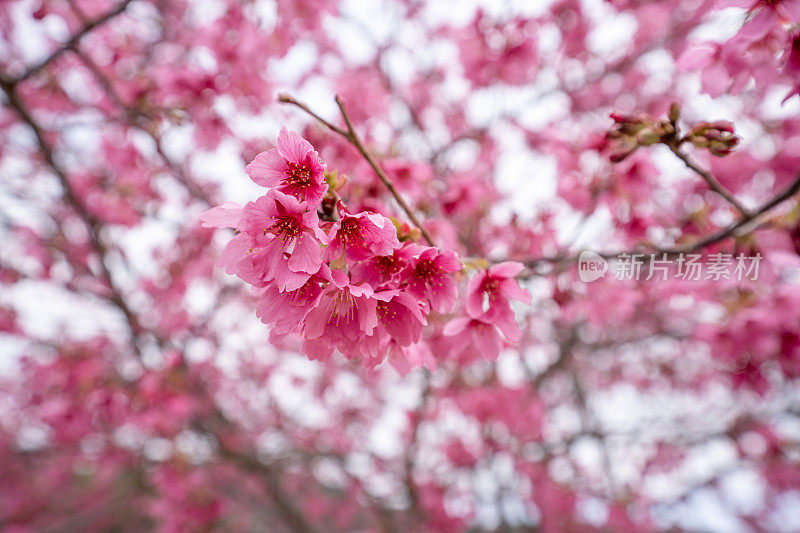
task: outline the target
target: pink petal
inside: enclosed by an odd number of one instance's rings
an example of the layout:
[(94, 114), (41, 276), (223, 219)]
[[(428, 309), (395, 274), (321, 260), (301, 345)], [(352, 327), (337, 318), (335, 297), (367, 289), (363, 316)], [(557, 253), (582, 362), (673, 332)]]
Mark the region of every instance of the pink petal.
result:
[(327, 262), (331, 262), (339, 258), (343, 252), (343, 247), (341, 241), (336, 238), (341, 225), (340, 221), (336, 221), (331, 227), (327, 236), (327, 247), (324, 253), (324, 260)]
[(447, 249), (439, 255), (436, 260), (436, 264), (446, 272), (452, 273), (461, 270), (463, 267), (456, 253)]
[(369, 298), (363, 298), (358, 302), (359, 324), (359, 328), (367, 335), (372, 335), (374, 330), (378, 323), (376, 309), (376, 300)]
[(523, 271), (525, 267), (522, 263), (510, 261), (497, 264), (493, 266), (489, 269), (489, 273), (496, 278), (513, 278)]
[(458, 335), (463, 332), (471, 321), (471, 319), (467, 317), (458, 317), (450, 320), (444, 327), (442, 331), (443, 335), (448, 336), (453, 336)]
[(289, 131), (284, 128), (280, 131), (276, 146), (280, 154), (289, 161), (296, 163), (303, 163), (307, 153), (314, 151), (313, 146), (294, 131)]
[(275, 216), (277, 212), (274, 198), (266, 195), (258, 198), (255, 202), (248, 202), (243, 209), (239, 225), (240, 229), (254, 237), (263, 237), (265, 228), (266, 230), (270, 224), (270, 217)]
[(272, 205), (271, 212), (278, 215), (305, 214), (309, 209), (308, 203), (283, 192), (278, 189), (272, 189), (259, 199), (264, 198), (266, 202), (271, 201), (275, 203), (270, 205)]
[(473, 341), (478, 350), (485, 359), (492, 361), (498, 358), (502, 345), (502, 341), (494, 326), (480, 323), (474, 323), (471, 327), (472, 331)]
[(331, 270), (331, 282), (336, 286), (341, 289), (348, 285), (350, 281), (348, 275), (344, 272), (340, 270)]
[(305, 272), (312, 275), (318, 271), (322, 262), (322, 252), (319, 244), (310, 233), (303, 232), (296, 240), (294, 250), (288, 260), (288, 265), (289, 269), (295, 272)]
[(433, 287), (429, 294), (429, 299), (434, 310), (441, 314), (445, 314), (453, 311), (457, 302), (457, 286), (454, 280), (448, 276), (440, 276), (437, 280), (441, 285)]
[(382, 290), (378, 292), (374, 292), (373, 297), (378, 300), (385, 302), (389, 302), (395, 297), (406, 293), (400, 293), (400, 289), (393, 289), (389, 290)]
[(362, 216), (372, 222), (377, 228), (382, 229), (388, 224), (394, 226), (389, 219), (381, 215), (376, 213), (367, 212), (363, 212), (358, 215)]
[(494, 322), (501, 331), (508, 341), (516, 343), (520, 341), (522, 336), (522, 332), (514, 317), (513, 313), (509, 308), (508, 312), (503, 312), (496, 318)]
[(240, 262), (235, 273), (242, 280), (256, 287), (262, 286), (265, 284), (263, 271), (261, 269), (257, 269), (253, 261), (254, 254), (251, 254)]
[(349, 290), (352, 295), (356, 297), (371, 297), (373, 294), (373, 289), (369, 285), (363, 284), (361, 285), (350, 285)]
[(680, 69), (690, 71), (702, 68), (709, 64), (713, 59), (717, 52), (718, 48), (714, 43), (693, 43), (680, 55), (677, 61), (677, 65)]
[(311, 229), (317, 239), (319, 239), (321, 243), (325, 244), (327, 241), (327, 236), (323, 230), (319, 226), (319, 219), (316, 210), (309, 207), (309, 210), (303, 214), (302, 221), (303, 226)]
[(484, 292), (481, 288), (483, 281), (487, 277), (487, 273), (484, 271), (472, 277), (469, 281), (467, 287), (467, 296), (465, 304), (465, 308), (468, 315), (478, 318), (484, 314), (483, 304)]
[(275, 314), (273, 310), (277, 305), (278, 303), (283, 301), (283, 297), (276, 289), (273, 283), (269, 283), (263, 288), (257, 291), (257, 316), (261, 317), (262, 312), (270, 315)]
[(431, 351), (426, 344), (418, 343), (402, 350), (413, 367), (424, 367), (434, 373), (438, 367)]
[(328, 294), (322, 298), (318, 303), (316, 307), (312, 308), (306, 316), (303, 325), (303, 335), (308, 339), (315, 339), (321, 337), (325, 332), (326, 326), (332, 313), (333, 300)]
[(236, 228), (239, 221), (242, 215), (242, 206), (234, 202), (228, 201), (219, 206), (212, 208), (200, 215), (200, 219), (202, 227), (212, 228)]
[[(385, 352), (385, 341), (389, 338), (385, 335), (378, 335), (376, 331), (374, 335), (361, 337), (350, 350), (358, 352), (362, 356), (370, 360), (370, 364), (376, 359), (382, 359), (382, 356)], [(381, 361), (377, 361), (373, 364), (377, 364)], [(366, 359), (363, 363), (367, 363)]]
[(780, 6), (784, 10), (788, 17), (792, 22), (796, 23), (800, 22), (800, 0), (784, 0)]
[(715, 98), (721, 96), (728, 88), (731, 82), (730, 76), (723, 66), (715, 64), (710, 66), (704, 70), (701, 77), (703, 90), (711, 96)]
[(509, 279), (502, 282), (499, 288), (499, 292), (503, 297), (520, 301), (529, 304), (531, 303), (532, 299), (530, 292), (520, 286), (516, 280), (512, 279)]
[(284, 264), (282, 264), (274, 269), (273, 270), (273, 275), (276, 284), (282, 292), (290, 292), (301, 288), (308, 280), (312, 275), (304, 272), (293, 272)]
[(302, 346), (302, 350), (311, 360), (326, 360), (333, 352), (333, 347), (327, 342), (315, 339), (305, 339)]
[(742, 27), (736, 37), (747, 39), (749, 41), (756, 41), (764, 38), (770, 30), (779, 25), (774, 9), (762, 8), (757, 11), (755, 16)]
[(400, 304), (407, 308), (418, 321), (423, 325), (427, 325), (427, 320), (420, 306), (420, 302), (407, 293), (401, 293), (396, 296), (395, 300)]
[(428, 290), (427, 285), (424, 280), (416, 276), (415, 276), (408, 279), (408, 283), (406, 289), (409, 293), (420, 299), (425, 298), (427, 294)]
[(245, 170), (253, 182), (264, 187), (275, 187), (282, 183), (288, 173), (288, 168), (285, 160), (276, 149), (272, 149), (266, 152), (259, 153), (250, 164), (246, 166)]
[(227, 274), (234, 275), (240, 262), (247, 257), (251, 245), (252, 239), (248, 236), (244, 234), (239, 234), (229, 241), (219, 258), (217, 262), (218, 266), (224, 269)]
[(432, 260), (436, 258), (438, 252), (436, 248), (428, 247), (419, 247), (421, 251), (419, 252), (418, 257), (418, 261), (427, 260)]

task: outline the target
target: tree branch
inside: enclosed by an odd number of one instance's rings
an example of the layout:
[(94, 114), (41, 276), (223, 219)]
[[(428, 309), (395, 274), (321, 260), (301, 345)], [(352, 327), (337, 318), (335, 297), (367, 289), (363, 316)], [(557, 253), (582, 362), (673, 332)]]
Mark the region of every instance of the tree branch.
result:
[[(607, 259), (624, 254), (638, 254), (645, 253), (664, 254), (671, 256), (695, 252), (733, 236), (737, 230), (767, 213), (780, 204), (800, 192), (800, 172), (793, 182), (777, 195), (755, 211), (742, 216), (738, 221), (717, 232), (688, 245), (680, 247), (656, 248), (643, 248), (621, 251), (613, 253), (597, 253), (601, 257)], [(545, 263), (554, 264), (571, 264), (577, 262), (581, 252), (575, 254), (565, 255), (545, 256), (525, 261), (525, 265), (529, 268), (534, 268), (539, 264)]]
[(346, 130), (338, 127), (321, 117), (304, 104), (296, 100), (286, 93), (279, 95), (278, 100), (283, 103), (291, 104), (301, 109), (332, 131), (347, 139), (365, 159), (414, 225), (418, 228), (425, 239), (430, 246), (435, 246), (435, 242), (397, 190), (392, 182), (360, 139), (355, 130), (341, 98), (337, 95), (335, 99), (344, 120), (347, 126)]
[(698, 166), (687, 154), (683, 153), (675, 143), (665, 143), (674, 154), (684, 163), (686, 167), (692, 170), (700, 176), (709, 186), (712, 190), (722, 197), (741, 213), (742, 217), (747, 217), (751, 215), (746, 208), (719, 182), (715, 176), (708, 171)]
[(111, 292), (107, 299), (112, 303), (122, 312), (130, 328), (133, 342), (133, 347), (137, 354), (141, 357), (141, 347), (139, 343), (139, 335), (141, 331), (141, 326), (137, 317), (128, 305), (112, 278), (111, 273), (106, 263), (108, 251), (99, 234), (102, 224), (94, 215), (89, 212), (75, 194), (65, 172), (55, 160), (53, 148), (45, 138), (44, 132), (41, 127), (21, 101), (16, 93), (14, 85), (0, 72), (0, 87), (5, 93), (8, 99), (8, 104), (32, 130), (39, 146), (41, 154), (58, 179), (62, 188), (64, 198), (87, 227), (92, 247), (99, 257), (99, 262), (101, 278), (108, 287)]
[(104, 24), (123, 12), (133, 0), (123, 0), (116, 8), (96, 19), (88, 23), (57, 50), (39, 63), (29, 68), (21, 75), (15, 79), (9, 82), (12, 86), (29, 78), (42, 70), (62, 55), (76, 46), (82, 38), (96, 28)]

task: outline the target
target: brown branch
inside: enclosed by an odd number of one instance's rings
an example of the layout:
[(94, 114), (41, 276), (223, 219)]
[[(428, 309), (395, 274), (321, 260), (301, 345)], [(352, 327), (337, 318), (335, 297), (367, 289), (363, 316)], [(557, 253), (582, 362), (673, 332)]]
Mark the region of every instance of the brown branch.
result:
[[(264, 486), (270, 496), (275, 508), (283, 522), (288, 526), (290, 531), (301, 533), (316, 533), (316, 529), (306, 518), (301, 508), (297, 506), (283, 486), (280, 479), (281, 470), (275, 466), (260, 461), (255, 453), (241, 450), (238, 445), (231, 445), (221, 436), (232, 429), (236, 429), (220, 409), (215, 405), (211, 413), (206, 416), (198, 417), (193, 423), (196, 429), (214, 436), (218, 443), (219, 456), (229, 461), (245, 472), (259, 475), (265, 482)], [(200, 379), (193, 379), (193, 385), (196, 393), (201, 397), (211, 397), (204, 381)], [(182, 364), (187, 364), (183, 359)]]
[(414, 470), (416, 466), (421, 425), (425, 416), (425, 412), (431, 400), (432, 393), (431, 384), (431, 377), (429, 371), (423, 371), (422, 378), (423, 382), (419, 401), (414, 410), (410, 412), (410, 438), (403, 461), (404, 481), (408, 492), (410, 512), (420, 519), (424, 518), (424, 511), (420, 503), (419, 489), (414, 478)]
[(611, 493), (616, 500), (624, 499), (625, 495), (616, 478), (608, 446), (607, 435), (601, 431), (596, 416), (591, 407), (589, 397), (579, 374), (579, 370), (573, 366), (570, 371), (570, 375), (575, 395), (579, 408), (579, 412), (585, 432), (589, 435), (594, 436), (599, 443), (601, 454), (601, 459), (607, 482)]
[(686, 167), (692, 170), (702, 178), (709, 186), (712, 190), (722, 197), (741, 213), (742, 217), (747, 217), (751, 215), (746, 208), (725, 188), (711, 172), (700, 167), (686, 154), (682, 152), (678, 146), (674, 143), (665, 143), (674, 154), (684, 163)]
[(347, 126), (346, 130), (338, 127), (321, 117), (304, 104), (296, 100), (286, 93), (279, 95), (278, 100), (283, 103), (291, 104), (301, 109), (332, 131), (347, 139), (365, 159), (414, 225), (418, 228), (425, 239), (430, 246), (435, 246), (434, 240), (418, 219), (412, 210), (399, 193), (392, 182), (360, 139), (355, 130), (341, 98), (337, 95), (335, 99), (344, 120)]
[(95, 216), (88, 211), (80, 200), (75, 194), (65, 172), (55, 160), (54, 149), (45, 138), (44, 131), (19, 98), (12, 83), (0, 73), (0, 88), (6, 93), (8, 104), (32, 130), (39, 146), (42, 155), (45, 161), (55, 174), (62, 188), (64, 198), (87, 227), (92, 247), (100, 259), (99, 263), (101, 278), (111, 292), (107, 299), (122, 312), (130, 328), (133, 342), (133, 347), (137, 354), (141, 356), (141, 347), (139, 343), (139, 335), (142, 329), (137, 317), (128, 305), (112, 278), (110, 270), (106, 263), (108, 249), (100, 237), (100, 231), (102, 224)]
[(317, 530), (306, 520), (302, 510), (296, 506), (281, 484), (277, 476), (278, 472), (269, 465), (263, 463), (253, 456), (236, 451), (224, 446), (220, 446), (220, 456), (230, 461), (248, 473), (258, 472), (265, 482), (265, 487), (269, 493), (272, 501), (281, 518), (292, 531), (300, 533), (313, 533)]
[(96, 28), (102, 25), (122, 13), (133, 0), (123, 0), (116, 8), (96, 19), (88, 23), (84, 26), (74, 35), (58, 49), (39, 63), (29, 68), (21, 75), (15, 79), (9, 82), (11, 86), (23, 81), (38, 73), (66, 52), (75, 48), (82, 38)]
[(349, 141), (351, 140), (349, 132), (340, 128), (328, 121), (312, 110), (305, 104), (295, 99), (290, 95), (282, 92), (278, 97), (279, 102), (293, 105), (299, 108), (314, 118), (329, 129), (344, 137)]
[[(743, 216), (736, 222), (719, 231), (683, 247), (674, 247), (660, 248), (656, 247), (627, 250), (611, 253), (597, 253), (601, 257), (607, 259), (626, 254), (640, 254), (645, 253), (664, 254), (671, 256), (695, 252), (724, 240), (734, 235), (739, 229), (767, 213), (780, 204), (789, 199), (800, 191), (800, 174), (798, 174), (793, 182), (782, 191), (755, 211)], [(544, 256), (525, 261), (525, 265), (529, 268), (535, 268), (538, 264), (547, 263), (556, 265), (563, 264), (571, 264), (578, 261), (580, 253), (567, 255)]]
[(579, 340), (578, 333), (578, 326), (570, 328), (567, 335), (565, 335), (563, 341), (559, 343), (558, 355), (555, 360), (537, 374), (530, 367), (526, 358), (522, 358), (523, 365), (528, 375), (531, 387), (537, 392), (544, 382), (547, 379), (568, 365), (573, 355), (573, 351)]

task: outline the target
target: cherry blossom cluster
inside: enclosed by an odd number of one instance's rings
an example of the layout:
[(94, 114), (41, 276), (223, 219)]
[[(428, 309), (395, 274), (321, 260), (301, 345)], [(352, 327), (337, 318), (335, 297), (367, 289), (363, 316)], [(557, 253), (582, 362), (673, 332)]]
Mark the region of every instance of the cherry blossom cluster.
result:
[[(443, 317), (455, 311), (458, 298), (457, 275), (464, 267), (455, 252), (417, 244), (405, 238), (401, 243), (395, 222), (385, 215), (369, 211), (351, 212), (329, 184), (337, 181), (312, 145), (298, 134), (283, 128), (274, 149), (258, 154), (245, 170), (255, 183), (268, 189), (264, 195), (242, 207), (231, 201), (208, 211), (201, 217), (204, 226), (234, 228), (236, 233), (223, 252), (218, 263), (230, 274), (236, 275), (257, 289), (257, 314), (264, 323), (272, 326), (272, 341), (295, 335), (302, 337), (302, 351), (313, 359), (324, 360), (336, 349), (349, 358), (379, 363), (390, 353), (409, 359), (404, 353), (420, 341), (431, 312)], [(470, 279), (464, 317), (453, 319), (442, 329), (445, 336), (454, 337), (467, 330), (472, 334), (461, 337), (455, 344), (472, 341), (490, 358), (497, 357), (503, 342), (498, 330), (511, 342), (518, 342), (521, 334), (508, 300), (530, 301), (530, 295), (513, 279), (523, 268), (523, 264), (508, 261), (494, 266)], [(335, 209), (329, 214), (322, 205), (334, 202)]]
[[(9, 531), (489, 531), (662, 531), (714, 529), (722, 523), (767, 530), (798, 529), (790, 519), (800, 481), (796, 390), (800, 384), (800, 115), (800, 0), (608, 1), (493, 2), (460, 2), (457, 13), (443, 2), (311, 0), (240, 1), (232, 0), (5, 0), (0, 3), (0, 463), (0, 523)], [(383, 177), (353, 142), (353, 127), (298, 129), (328, 165), (289, 132), (275, 150), (256, 157), (280, 130), (281, 93), (339, 95), (365, 149), (377, 154)], [(197, 217), (244, 183), (215, 170), (232, 159), (245, 161), (261, 189), (247, 206), (225, 204), (206, 215), (204, 228)], [(605, 277), (587, 283), (578, 275), (583, 250), (618, 257)], [(727, 492), (744, 473), (758, 489), (745, 507)], [(438, 261), (458, 269), (441, 275), (446, 291), (422, 275)], [(524, 275), (536, 290), (536, 305), (521, 311), (530, 297), (515, 281)], [(701, 479), (685, 479), (695, 462), (714, 453)], [(646, 253), (641, 275), (623, 261)], [(733, 256), (729, 277), (715, 260)]]

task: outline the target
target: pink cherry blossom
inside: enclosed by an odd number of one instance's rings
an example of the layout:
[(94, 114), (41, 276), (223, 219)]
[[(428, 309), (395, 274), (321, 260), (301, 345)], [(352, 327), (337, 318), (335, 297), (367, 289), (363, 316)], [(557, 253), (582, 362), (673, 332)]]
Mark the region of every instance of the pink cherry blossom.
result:
[(450, 320), (443, 330), (443, 334), (451, 339), (450, 347), (454, 353), (462, 354), (469, 351), (476, 356), (490, 361), (497, 360), (503, 345), (503, 340), (495, 325), (488, 321), (467, 317), (460, 317)]
[(389, 255), (376, 255), (365, 260), (352, 265), (350, 269), (352, 278), (357, 281), (363, 281), (375, 288), (386, 285), (393, 286), (399, 284), (400, 274), (408, 264), (412, 257), (420, 252), (419, 246), (406, 242), (396, 249)]
[(315, 307), (323, 290), (322, 284), (332, 281), (330, 269), (323, 263), (320, 270), (309, 278), (301, 287), (290, 291), (281, 291), (276, 282), (270, 282), (257, 293), (256, 315), (265, 323), (274, 325), (273, 332), (278, 335), (285, 335), (295, 330), (311, 309)]
[(388, 256), (400, 246), (395, 227), (387, 217), (376, 213), (364, 212), (353, 214), (343, 210), (341, 219), (334, 223), (328, 235), (328, 245), (325, 252), (325, 260), (330, 261), (343, 256), (350, 261), (358, 261), (368, 259), (374, 256)]
[(272, 190), (254, 202), (249, 202), (243, 209), (241, 220), (242, 230), (254, 239), (254, 244), (258, 249), (259, 261), (263, 266), (265, 280), (274, 279), (280, 290), (292, 290), (303, 285), (310, 275), (314, 274), (319, 270), (322, 263), (322, 253), (320, 245), (326, 238), (324, 233), (319, 227), (319, 222), (316, 212), (310, 208), (307, 202), (299, 202), (295, 197), (284, 194), (276, 190)]
[[(578, 0), (482, 2), (298, 0), (252, 1), (6, 0), (0, 3), (0, 522), (4, 532), (83, 531), (462, 532), (466, 531), (625, 532), (792, 529), (799, 485), (797, 391), (800, 387), (800, 0)], [(587, 282), (584, 251), (608, 260), (606, 275)], [(735, 267), (759, 257), (757, 275), (737, 277)], [(625, 260), (640, 254), (640, 274), (626, 277)], [(727, 277), (707, 267), (730, 259)], [(704, 267), (693, 280), (687, 261)]]
[(387, 332), (400, 346), (408, 346), (413, 343), (419, 341), (423, 327), (427, 324), (420, 303), (409, 294), (396, 289), (374, 292), (373, 297), (377, 300), (376, 307), (379, 327)]
[(320, 204), (329, 186), (325, 183), (324, 177), (326, 166), (320, 159), (318, 154), (308, 142), (295, 132), (290, 132), (282, 128), (275, 148), (261, 153), (247, 166), (246, 171), (254, 182), (261, 186), (274, 188), (286, 194), (291, 195), (301, 201), (307, 201), (312, 208), (316, 208)]
[(378, 323), (376, 311), (378, 301), (373, 297), (374, 291), (367, 285), (352, 285), (346, 273), (333, 269), (331, 282), (320, 296), (317, 305), (307, 313), (302, 326), (303, 336), (309, 341), (306, 345), (307, 352), (313, 357), (318, 358), (329, 355), (335, 347), (345, 353), (353, 353), (353, 348), (363, 336), (371, 336)]
[(471, 278), (467, 287), (468, 293), (465, 304), (466, 313), (471, 317), (496, 324), (510, 340), (519, 341), (519, 329), (514, 319), (514, 314), (510, 306), (509, 300), (517, 300), (529, 304), (531, 300), (530, 293), (526, 290), (521, 288), (516, 278), (524, 268), (523, 264), (515, 262), (505, 262), (494, 265)]
[(407, 284), (407, 290), (417, 298), (426, 299), (430, 302), (432, 309), (439, 313), (449, 313), (455, 308), (458, 294), (457, 285), (451, 274), (460, 271), (462, 266), (456, 254), (451, 251), (440, 251), (434, 248), (423, 248), (410, 262), (402, 274)]

